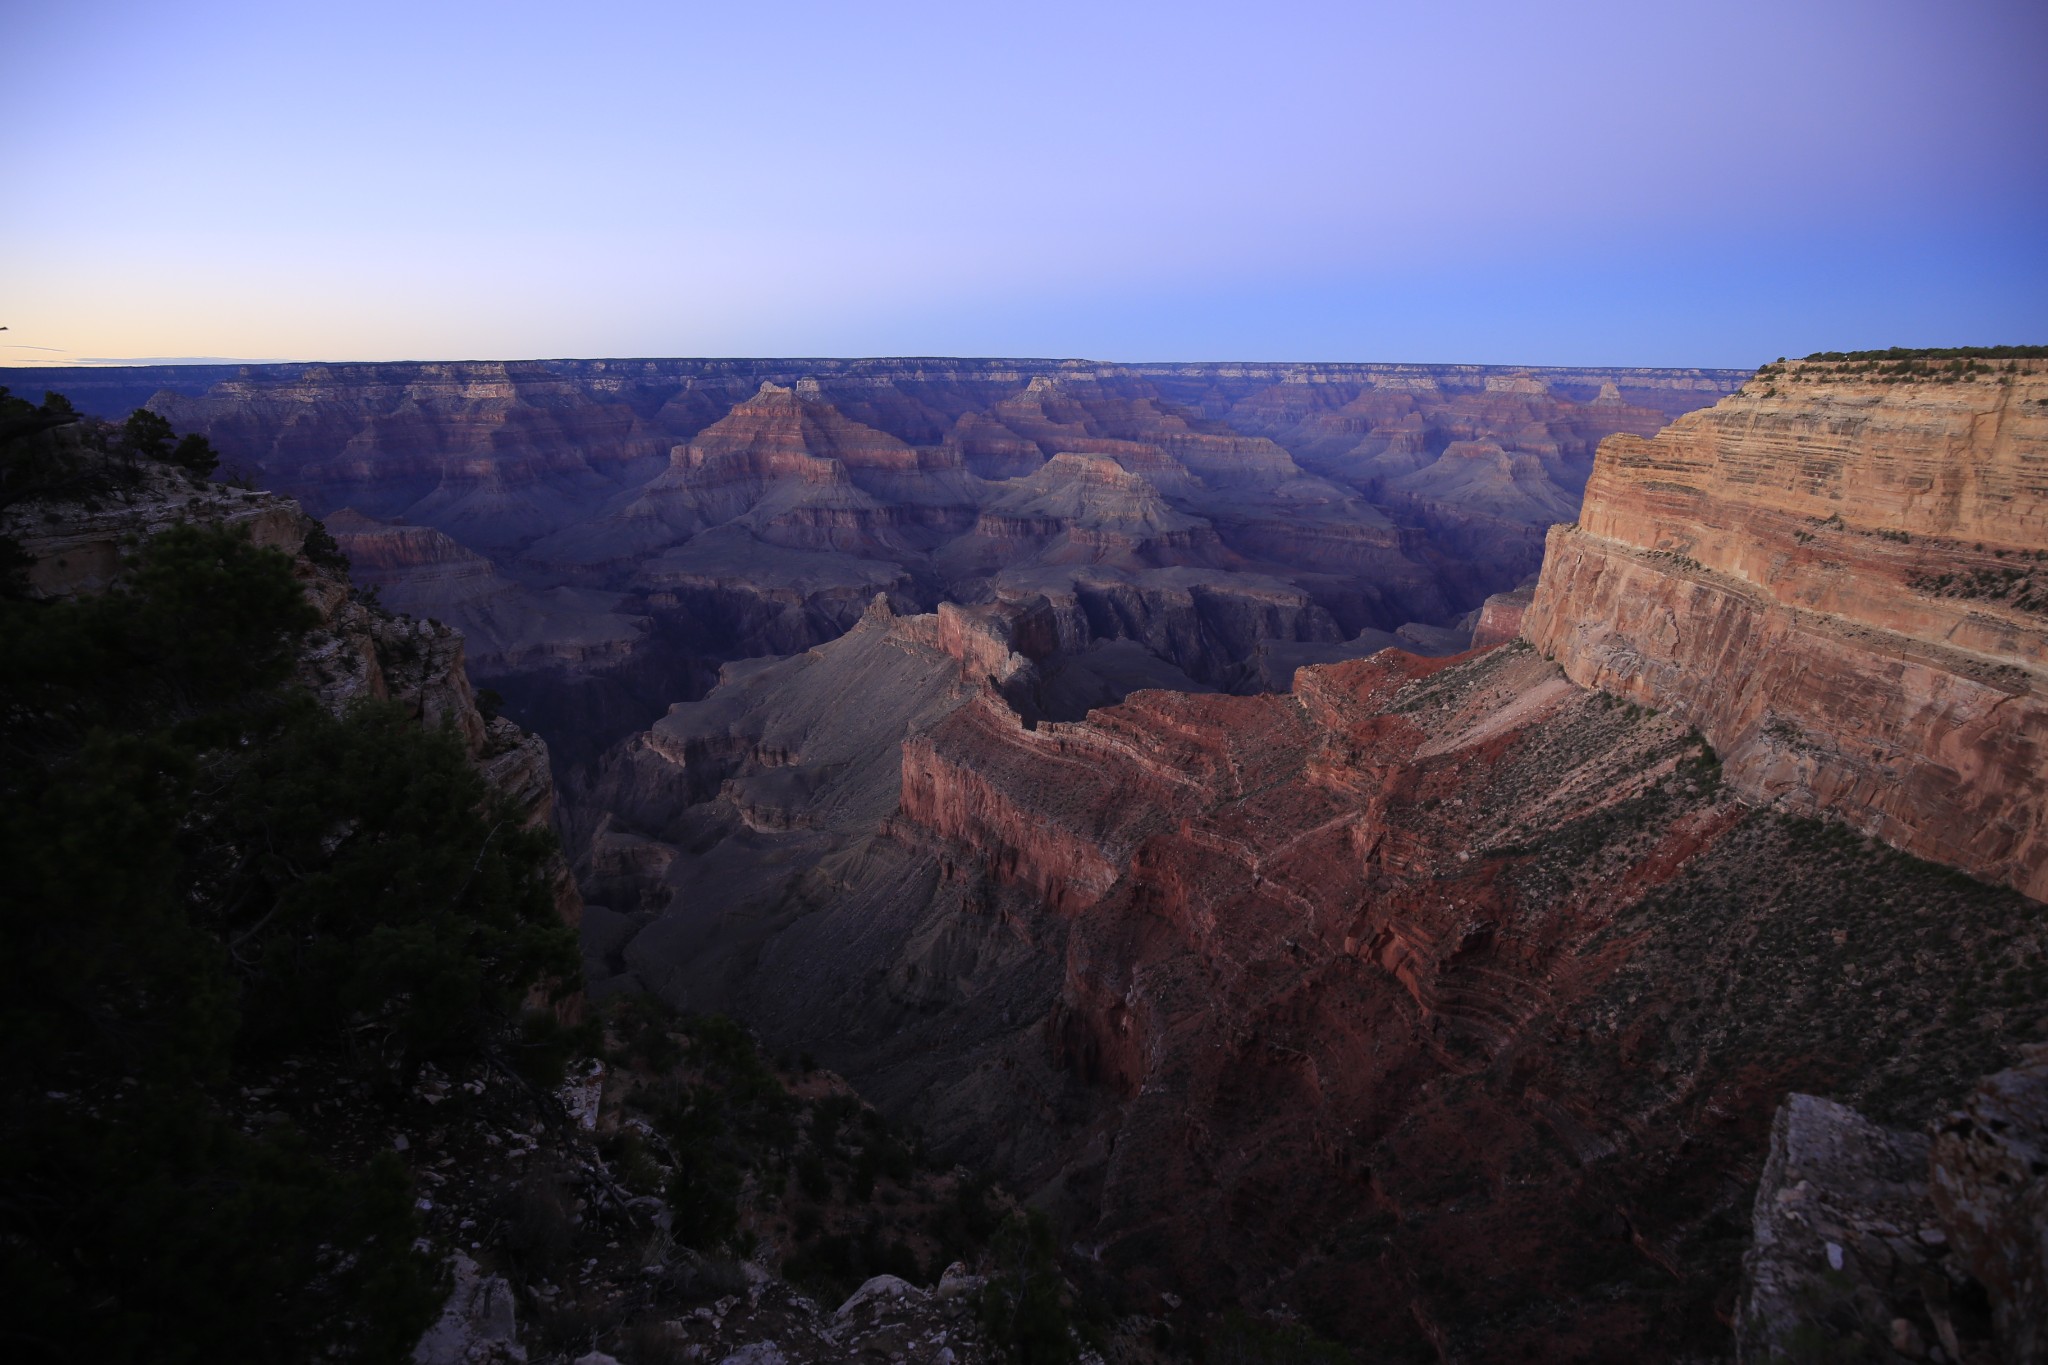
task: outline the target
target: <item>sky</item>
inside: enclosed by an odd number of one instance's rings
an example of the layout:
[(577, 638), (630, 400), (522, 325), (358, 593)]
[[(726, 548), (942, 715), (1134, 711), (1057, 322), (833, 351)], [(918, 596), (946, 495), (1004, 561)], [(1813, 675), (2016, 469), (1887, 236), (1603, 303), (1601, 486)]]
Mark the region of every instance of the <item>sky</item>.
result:
[(9, 169), (0, 222), (0, 362), (45, 364), (140, 358), (330, 359), (900, 355), (1748, 366), (1817, 349), (2048, 342), (2048, 10), (2041, 0), (1725, 0), (1721, 3), (1298, 2), (782, 3), (240, 3), (227, 0), (0, 0), (0, 153)]

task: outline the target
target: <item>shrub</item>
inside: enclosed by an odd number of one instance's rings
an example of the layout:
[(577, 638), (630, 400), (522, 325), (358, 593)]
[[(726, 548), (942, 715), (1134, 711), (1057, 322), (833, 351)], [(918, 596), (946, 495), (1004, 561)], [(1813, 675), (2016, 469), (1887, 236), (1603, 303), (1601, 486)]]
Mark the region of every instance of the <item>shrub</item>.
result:
[(236, 1065), (288, 1049), (391, 1083), (427, 1057), (475, 1051), (502, 1038), (533, 983), (575, 971), (574, 940), (555, 918), (547, 875), (548, 839), (493, 803), (453, 734), (427, 734), (388, 704), (332, 716), (287, 682), (313, 615), (284, 556), (230, 532), (176, 528), (145, 545), (119, 587), (92, 599), (0, 602), (0, 1032), (0, 1141), (13, 1187), (0, 1240), (0, 1276), (22, 1293), (8, 1329), (92, 1359), (402, 1359), (440, 1299), (403, 1169), (388, 1156), (351, 1171), (322, 1160), (289, 1127), (239, 1133), (219, 1101)]
[(1201, 1356), (1204, 1365), (1349, 1365), (1352, 1355), (1342, 1347), (1323, 1338), (1306, 1326), (1257, 1321), (1234, 1309), (1207, 1337)]
[(722, 1244), (738, 1230), (738, 1195), (742, 1183), (738, 1172), (732, 1165), (708, 1153), (697, 1151), (678, 1153), (679, 1167), (669, 1184), (667, 1198), (673, 1214), (673, 1234), (679, 1243), (696, 1250), (709, 1250)]
[(322, 522), (313, 521), (308, 531), (301, 551), (312, 563), (346, 572), (350, 567), (350, 562), (336, 540)]
[(196, 434), (186, 434), (165, 457), (166, 461), (199, 478), (210, 476), (220, 465), (218, 453), (206, 438)]
[(1028, 1215), (1012, 1216), (998, 1232), (992, 1246), (995, 1269), (980, 1297), (979, 1316), (992, 1341), (1017, 1365), (1063, 1365), (1077, 1358), (1078, 1351), (1064, 1298), (1064, 1286), (1057, 1266), (1054, 1233), (1044, 1214), (1033, 1209)]
[(799, 1187), (808, 1198), (821, 1202), (829, 1198), (832, 1190), (832, 1182), (822, 1156), (817, 1151), (806, 1151), (797, 1158), (796, 1170)]
[(552, 1280), (567, 1270), (575, 1236), (575, 1217), (558, 1173), (537, 1169), (506, 1191), (498, 1213), (504, 1227), (500, 1247), (520, 1275), (532, 1281)]
[(144, 407), (133, 411), (122, 424), (120, 438), (123, 451), (131, 456), (163, 462), (171, 458), (174, 429), (168, 420)]
[(1810, 354), (1804, 359), (1812, 361), (1890, 361), (1936, 359), (2030, 359), (2048, 358), (2048, 346), (2009, 345), (1985, 347), (1919, 348), (1893, 347), (1881, 350), (1841, 351), (1823, 351)]

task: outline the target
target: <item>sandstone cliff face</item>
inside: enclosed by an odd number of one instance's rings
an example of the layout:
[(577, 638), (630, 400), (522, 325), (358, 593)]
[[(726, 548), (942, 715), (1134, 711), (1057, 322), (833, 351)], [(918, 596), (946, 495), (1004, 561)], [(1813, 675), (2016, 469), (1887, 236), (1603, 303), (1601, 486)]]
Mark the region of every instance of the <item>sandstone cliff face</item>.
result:
[(1534, 594), (1533, 586), (1490, 596), (1482, 605), (1471, 641), (1472, 648), (1487, 648), (1519, 638), (1526, 613)]
[(1653, 440), (1614, 436), (1603, 446), (1578, 525), (1555, 528), (1523, 633), (1578, 682), (1679, 711), (1703, 730), (1742, 791), (1793, 810), (1834, 813), (1900, 847), (2048, 899), (2048, 563), (2048, 364), (2019, 360), (1993, 374), (1946, 382), (1896, 383), (1854, 368), (1800, 363), (1767, 372), (1711, 410), (1684, 416)]

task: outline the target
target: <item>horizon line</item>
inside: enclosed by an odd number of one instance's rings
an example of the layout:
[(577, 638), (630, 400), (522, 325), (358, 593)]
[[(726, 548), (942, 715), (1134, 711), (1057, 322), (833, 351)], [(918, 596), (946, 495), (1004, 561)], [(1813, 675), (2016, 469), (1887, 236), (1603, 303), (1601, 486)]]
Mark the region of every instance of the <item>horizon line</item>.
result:
[(1117, 360), (1078, 356), (1058, 356), (876, 353), (856, 355), (704, 355), (671, 354), (436, 358), (340, 359), (197, 357), (89, 357), (44, 361), (0, 358), (0, 370), (167, 368), (219, 368), (303, 366), (588, 364), (672, 361), (731, 364), (851, 364), (893, 362), (1007, 363), (1132, 368), (1239, 366), (1258, 368), (1319, 367), (1384, 367), (1426, 369), (1507, 369), (1531, 371), (1686, 371), (1747, 373), (1774, 361), (1764, 360), (1753, 365), (1500, 362), (1496, 361), (1279, 359), (1214, 358), (1191, 360)]

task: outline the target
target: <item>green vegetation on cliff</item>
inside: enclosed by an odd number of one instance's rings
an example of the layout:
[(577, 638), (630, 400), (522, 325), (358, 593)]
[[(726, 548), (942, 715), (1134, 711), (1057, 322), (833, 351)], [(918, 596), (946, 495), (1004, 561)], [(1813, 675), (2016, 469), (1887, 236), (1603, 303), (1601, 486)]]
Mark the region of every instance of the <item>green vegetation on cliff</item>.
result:
[[(397, 1092), (421, 1066), (497, 1047), (535, 984), (574, 976), (574, 940), (555, 915), (546, 867), (552, 844), (490, 794), (453, 733), (424, 731), (393, 705), (368, 702), (335, 717), (290, 681), (304, 635), (316, 622), (288, 557), (231, 532), (177, 527), (139, 548), (121, 585), (100, 596), (54, 601), (0, 600), (0, 1164), (0, 1267), (15, 1303), (0, 1328), (10, 1358), (401, 1360), (441, 1301), (437, 1259), (424, 1249), (408, 1173), (392, 1156), (335, 1161), (282, 1113), (253, 1119), (234, 1103), (271, 1067), (329, 1068), (367, 1106)], [(39, 449), (9, 462), (10, 472), (57, 464)]]
[(1990, 347), (1924, 348), (1895, 347), (1883, 350), (1816, 352), (1791, 365), (1783, 358), (1759, 368), (1757, 378), (1773, 385), (1778, 381), (1801, 383), (1851, 379), (1879, 383), (1968, 382), (1978, 381), (2010, 383), (2019, 371), (2018, 361), (2048, 358), (2048, 346), (1996, 346)]
[(1893, 361), (1913, 359), (1999, 359), (2033, 359), (2048, 358), (2048, 346), (2006, 345), (1983, 347), (1919, 348), (1896, 347), (1874, 350), (1842, 351), (1819, 351), (1804, 357), (1810, 361)]
[(99, 495), (136, 482), (144, 462), (171, 465), (199, 481), (219, 467), (219, 454), (204, 437), (192, 433), (179, 439), (169, 421), (146, 409), (137, 409), (119, 424), (82, 416), (62, 394), (46, 393), (41, 404), (33, 404), (0, 385), (0, 509), (28, 500), (60, 498), (82, 501), (89, 507)]

